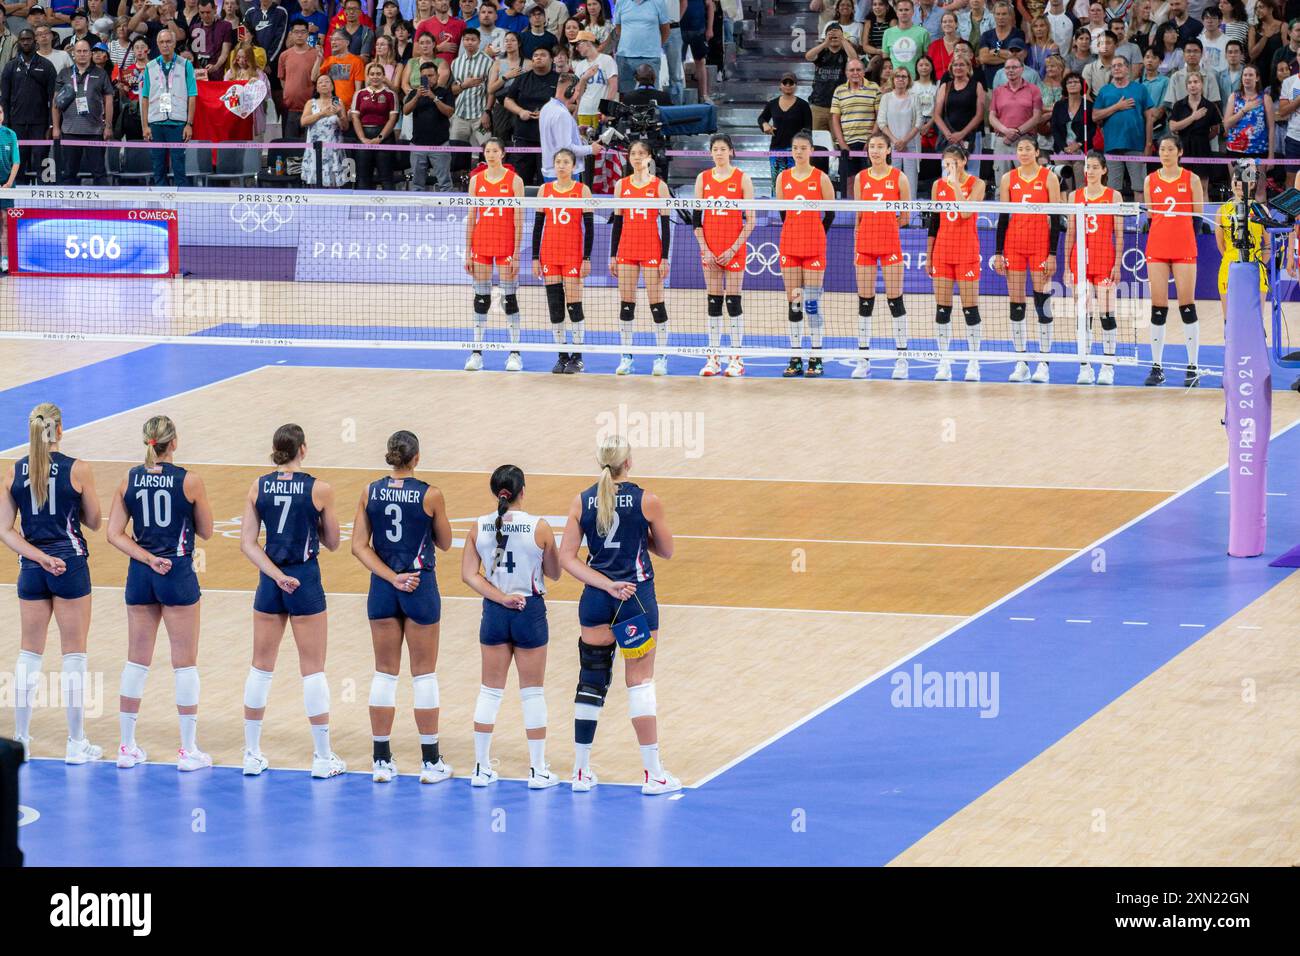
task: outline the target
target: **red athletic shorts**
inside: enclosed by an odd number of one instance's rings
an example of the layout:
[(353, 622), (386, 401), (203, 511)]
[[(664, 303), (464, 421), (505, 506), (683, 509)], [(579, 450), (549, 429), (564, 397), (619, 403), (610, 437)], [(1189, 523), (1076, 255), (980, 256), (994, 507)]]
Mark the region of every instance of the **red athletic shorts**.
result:
[(476, 252), (471, 255), (473, 263), (484, 265), (496, 265), (500, 267), (510, 267), (514, 265), (516, 261), (514, 254), (504, 255), (481, 255)]
[(659, 269), (661, 262), (660, 258), (644, 259), (637, 259), (618, 256), (616, 261), (618, 265), (628, 265), (641, 267)]
[(541, 269), (543, 276), (581, 277), (581, 260), (567, 262), (541, 262)]
[(780, 262), (781, 268), (800, 268), (806, 271), (815, 271), (824, 272), (826, 268), (824, 255), (806, 256), (782, 255)]
[[(744, 247), (737, 250), (727, 262), (717, 267), (725, 271), (732, 272), (743, 272), (746, 267), (747, 251)], [(721, 251), (725, 252), (731, 246), (727, 245)], [(717, 253), (710, 247), (710, 253), (716, 255)], [(718, 265), (715, 261), (714, 265)]]
[(980, 276), (980, 264), (978, 260), (971, 260), (961, 263), (939, 260), (934, 260), (931, 264), (934, 274), (934, 278), (961, 282), (978, 280)]
[(1148, 264), (1152, 263), (1179, 264), (1195, 264), (1197, 260), (1195, 256), (1191, 257), (1184, 257), (1168, 258), (1159, 255), (1155, 256), (1148, 255), (1145, 260)]
[(1041, 252), (1030, 255), (1017, 250), (1009, 250), (1004, 253), (1006, 260), (1006, 267), (1008, 272), (1040, 272), (1044, 271), (1047, 255)]
[(902, 255), (900, 250), (885, 252), (867, 252), (858, 251), (856, 257), (856, 265), (861, 266), (872, 266), (876, 265), (885, 266), (897, 264), (902, 262)]

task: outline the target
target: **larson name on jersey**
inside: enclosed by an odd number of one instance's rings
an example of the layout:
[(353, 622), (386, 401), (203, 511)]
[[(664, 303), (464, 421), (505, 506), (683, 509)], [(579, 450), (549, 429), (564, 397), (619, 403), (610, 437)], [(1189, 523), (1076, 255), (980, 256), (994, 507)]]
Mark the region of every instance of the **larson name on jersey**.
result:
[(132, 478), (132, 488), (174, 488), (175, 474), (165, 474), (133, 473)]

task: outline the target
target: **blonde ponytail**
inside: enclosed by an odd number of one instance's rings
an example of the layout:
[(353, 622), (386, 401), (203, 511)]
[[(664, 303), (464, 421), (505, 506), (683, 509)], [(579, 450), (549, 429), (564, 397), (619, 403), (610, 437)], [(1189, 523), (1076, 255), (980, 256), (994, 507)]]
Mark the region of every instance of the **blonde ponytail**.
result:
[(614, 436), (604, 440), (598, 451), (597, 460), (603, 469), (597, 484), (597, 531), (602, 536), (607, 535), (614, 521), (615, 509), (615, 499), (620, 477), (625, 470), (630, 452), (627, 442), (622, 437)]
[(50, 446), (58, 441), (61, 428), (61, 410), (53, 403), (42, 403), (34, 408), (29, 417), (29, 436), (28, 479), (32, 496), (38, 510), (44, 507), (48, 498), (51, 453)]
[(166, 452), (176, 438), (175, 426), (169, 417), (162, 415), (158, 415), (148, 419), (143, 428), (143, 441), (146, 446), (145, 467), (153, 467), (158, 463), (159, 457)]

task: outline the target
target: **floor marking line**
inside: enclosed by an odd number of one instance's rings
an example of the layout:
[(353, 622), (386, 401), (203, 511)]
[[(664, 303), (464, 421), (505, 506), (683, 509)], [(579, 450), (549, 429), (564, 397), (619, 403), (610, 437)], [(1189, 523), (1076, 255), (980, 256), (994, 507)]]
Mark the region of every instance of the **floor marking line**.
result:
[[(697, 780), (694, 786), (702, 787), (722, 774), (884, 676), (958, 632), (966, 625), (988, 614), (1063, 568), (1093, 548), (1118, 535), (1227, 470), (1228, 466), (1226, 462), (1165, 500), (1158, 503), (1069, 557), (1064, 558), (1055, 565), (984, 608), (876, 672), (741, 754)], [(1300, 423), (1298, 419), (1280, 430), (1273, 438), (1279, 438)]]
[(1031, 622), (1037, 619), (1033, 617), (1019, 617), (1013, 616), (1008, 619), (1012, 621), (1027, 622)]
[(947, 548), (989, 550), (1014, 550), (1055, 551), (1076, 553), (1077, 548), (1046, 546), (952, 543), (877, 540), (820, 539), (812, 538), (724, 536), (673, 534), (674, 539), (679, 539), (768, 542), (774, 543), (791, 542), (798, 543), (873, 546), (887, 546), (933, 548)]
[(1093, 620), (1089, 619), (1066, 619), (1066, 623), (1079, 624), (1091, 624)]
[(1123, 621), (1122, 623), (1126, 625), (1141, 626), (1148, 626), (1149, 622), (1143, 621)]
[(1180, 623), (1178, 627), (1186, 628), (1203, 629), (1207, 626), (1203, 624), (1191, 623)]

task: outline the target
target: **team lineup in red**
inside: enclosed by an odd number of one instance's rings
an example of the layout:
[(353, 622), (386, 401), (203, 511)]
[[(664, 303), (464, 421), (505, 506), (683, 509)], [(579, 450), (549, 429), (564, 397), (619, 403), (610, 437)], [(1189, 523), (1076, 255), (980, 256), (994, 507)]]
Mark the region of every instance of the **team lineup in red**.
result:
[[(1113, 211), (1084, 215), (1084, 277), (1076, 277), (1075, 231), (1069, 218), (1038, 211), (998, 215), (992, 270), (1007, 281), (1011, 339), (1016, 358), (1010, 382), (1048, 382), (1054, 323), (1051, 287), (1062, 237), (1066, 281), (1088, 295), (1090, 322), (1100, 325), (1104, 356), (1115, 357), (1118, 337), (1115, 301), (1123, 249), (1123, 224)], [(1195, 246), (1194, 221), (1204, 202), (1199, 179), (1179, 164), (1183, 148), (1173, 134), (1159, 142), (1160, 168), (1146, 177), (1143, 199), (1151, 212), (1145, 255), (1151, 287), (1152, 367), (1145, 384), (1161, 385), (1169, 280), (1173, 278), (1188, 351), (1186, 386), (1198, 384), (1199, 327), (1194, 296)], [(754, 210), (708, 209), (690, 214), (706, 284), (708, 351), (700, 376), (742, 377), (744, 332), (742, 288), (756, 216)], [(592, 271), (593, 214), (576, 207), (538, 209), (533, 221), (533, 274), (544, 283), (552, 332), (560, 351), (553, 373), (583, 372), (583, 284)], [(828, 231), (836, 217), (832, 210), (782, 210), (778, 258), (786, 297), (790, 356), (784, 377), (822, 377), (826, 322), (823, 303)], [(955, 298), (960, 300), (966, 343), (965, 380), (979, 382), (982, 321), (979, 302), (982, 265), (976, 208), (927, 213), (926, 271), (933, 283), (935, 336), (940, 354), (948, 356)], [(664, 288), (671, 261), (672, 225), (668, 209), (615, 208), (608, 262), (619, 291), (620, 345), (632, 346), (638, 286), (643, 280), (658, 347), (651, 374), (667, 375), (669, 317)], [(896, 349), (909, 348), (902, 234), (914, 212), (858, 212), (854, 226), (854, 266), (858, 301), (857, 358), (852, 378), (870, 377), (869, 353), (878, 283), (883, 283)], [(479, 208), (467, 221), (465, 268), (474, 282), (474, 345), (483, 343), (496, 273), (512, 346), (521, 342), (518, 290), (523, 219), (512, 207)], [(1064, 195), (1034, 136), (1023, 136), (1011, 143), (1017, 164), (1000, 178), (997, 202), (1114, 207), (1122, 197), (1105, 183), (1106, 163), (1100, 152), (1086, 155), (1082, 187)], [(852, 180), (852, 199), (866, 203), (914, 200), (908, 180), (891, 162), (891, 141), (879, 132), (867, 141), (869, 164)], [(791, 141), (792, 165), (778, 173), (772, 190), (777, 200), (823, 202), (837, 199), (830, 176), (813, 164), (812, 135), (803, 132)], [(700, 199), (754, 199), (750, 176), (735, 166), (731, 138), (718, 133), (709, 141), (713, 167), (698, 174), (693, 195)], [(985, 181), (967, 171), (966, 150), (952, 145), (942, 155), (942, 173), (928, 198), (936, 202), (979, 203), (986, 199)], [(504, 161), (505, 147), (493, 139), (484, 146), (485, 165), (470, 178), (471, 196), (523, 197), (523, 182)], [(639, 140), (628, 151), (631, 174), (616, 182), (615, 198), (669, 198), (667, 182), (654, 175), (651, 149)], [(556, 179), (542, 186), (540, 197), (590, 199), (590, 189), (576, 178), (577, 158), (564, 148), (555, 156)], [(1113, 384), (1114, 363), (1103, 360), (1097, 372), (1082, 360), (1078, 383)], [(1027, 290), (1032, 291), (1039, 362), (1030, 373)], [(934, 378), (952, 380), (952, 360), (941, 356)], [(635, 356), (623, 352), (615, 374), (632, 374)], [(908, 358), (896, 358), (892, 378), (909, 378)], [(482, 349), (473, 349), (465, 370), (483, 368)], [(522, 370), (520, 351), (509, 351), (506, 371)]]

